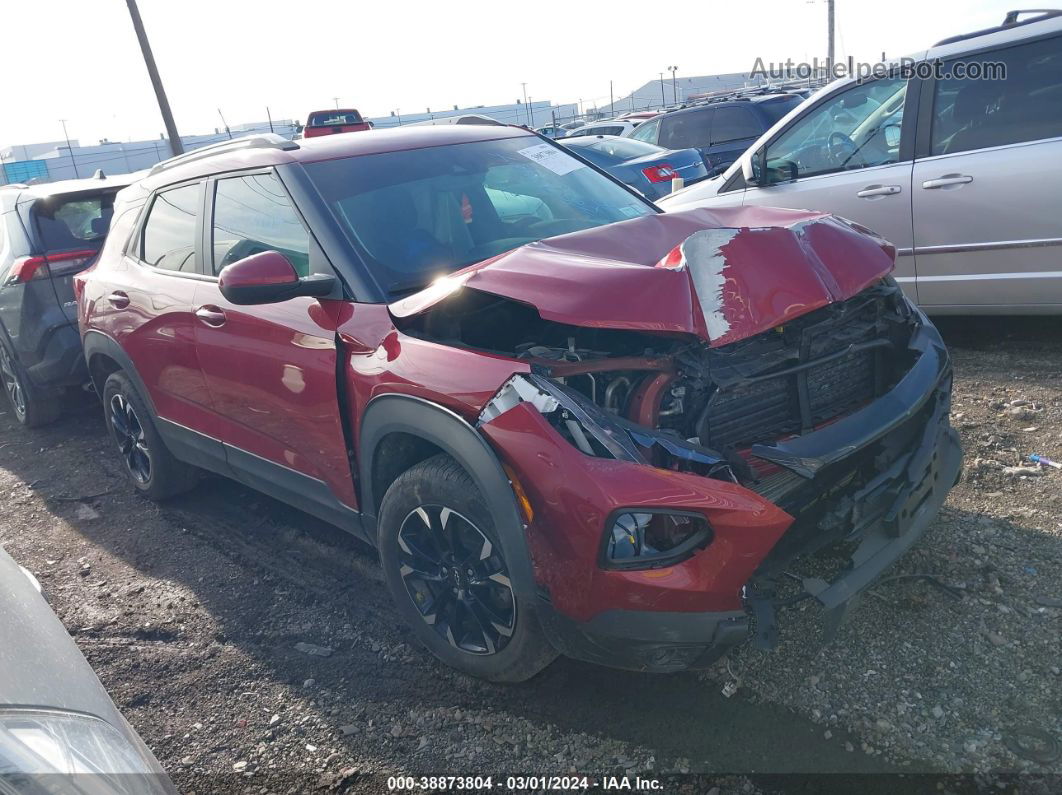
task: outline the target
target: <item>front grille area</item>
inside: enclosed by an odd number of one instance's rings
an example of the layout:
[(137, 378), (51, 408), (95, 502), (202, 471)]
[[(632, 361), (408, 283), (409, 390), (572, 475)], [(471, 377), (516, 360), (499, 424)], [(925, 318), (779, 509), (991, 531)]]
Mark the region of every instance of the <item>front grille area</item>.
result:
[(701, 443), (718, 450), (745, 448), (755, 443), (803, 434), (822, 424), (845, 415), (879, 395), (900, 375), (898, 364), (903, 357), (903, 340), (897, 333), (899, 323), (906, 319), (895, 314), (895, 291), (876, 286), (846, 301), (824, 307), (780, 328), (713, 352), (712, 371), (728, 374), (710, 397), (700, 437)]

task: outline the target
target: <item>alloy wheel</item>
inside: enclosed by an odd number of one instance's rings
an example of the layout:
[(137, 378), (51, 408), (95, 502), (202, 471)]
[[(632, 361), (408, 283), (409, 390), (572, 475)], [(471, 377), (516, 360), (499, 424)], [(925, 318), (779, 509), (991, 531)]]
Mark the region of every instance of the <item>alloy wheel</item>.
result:
[(400, 572), (408, 594), (423, 620), (453, 647), (467, 653), (483, 655), (493, 654), (503, 649), (513, 635), (516, 622), (516, 603), (505, 561), (489, 538), (468, 518), (444, 506), (423, 505), (410, 512), (404, 520), (397, 537), (400, 554)]
[(120, 451), (130, 473), (136, 481), (143, 484), (149, 481), (151, 474), (151, 459), (143, 426), (129, 401), (120, 393), (112, 396), (109, 403), (109, 414), (111, 426)]
[(2, 375), (3, 387), (16, 413), (21, 417), (25, 417), (26, 411), (25, 393), (14, 363), (5, 345), (0, 345), (0, 377)]

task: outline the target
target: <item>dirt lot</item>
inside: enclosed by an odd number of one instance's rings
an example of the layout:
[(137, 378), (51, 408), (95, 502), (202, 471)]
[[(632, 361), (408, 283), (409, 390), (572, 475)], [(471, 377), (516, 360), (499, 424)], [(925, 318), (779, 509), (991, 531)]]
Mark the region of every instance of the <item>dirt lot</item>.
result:
[[(810, 609), (787, 615), (782, 646), (770, 655), (742, 649), (725, 665), (703, 675), (650, 676), (605, 670), (562, 659), (523, 687), (497, 687), (452, 674), (419, 649), (393, 612), (371, 550), (322, 523), (230, 482), (210, 478), (192, 493), (161, 507), (138, 498), (126, 484), (97, 407), (88, 405), (45, 431), (24, 432), (0, 415), (0, 544), (39, 577), (55, 609), (123, 711), (184, 791), (290, 791), (381, 782), (381, 773), (515, 774), (712, 772), (738, 776), (723, 782), (724, 791), (763, 786), (762, 773), (969, 772), (995, 770), (1061, 773), (1057, 744), (1062, 736), (1062, 471), (1036, 475), (1007, 470), (1032, 451), (1062, 459), (1062, 325), (1055, 320), (991, 320), (942, 323), (957, 365), (954, 418), (967, 450), (967, 473), (923, 543), (890, 574), (931, 574), (950, 591), (911, 577), (878, 584), (832, 646), (823, 648)], [(719, 687), (734, 676), (741, 686), (736, 696), (724, 699)], [(330, 648), (329, 657), (305, 654), (297, 643)]]

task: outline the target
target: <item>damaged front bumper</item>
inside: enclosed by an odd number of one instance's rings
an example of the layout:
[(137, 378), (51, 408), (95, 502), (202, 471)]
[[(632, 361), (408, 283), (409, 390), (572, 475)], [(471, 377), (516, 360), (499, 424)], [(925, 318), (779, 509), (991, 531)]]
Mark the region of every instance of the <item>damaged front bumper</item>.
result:
[[(755, 643), (769, 648), (778, 640), (777, 609), (813, 597), (826, 611), (828, 633), (835, 632), (854, 600), (923, 535), (959, 475), (962, 458), (957, 436), (949, 424), (950, 367), (944, 347), (932, 326), (924, 323), (910, 342), (919, 356), (905, 377), (883, 396), (845, 418), (793, 440), (752, 451), (804, 479), (804, 491), (828, 495), (829, 510), (820, 510), (822, 499), (782, 506), (729, 479), (726, 461), (700, 446), (610, 416), (579, 396), (533, 374), (514, 376), (482, 412), (479, 427), (531, 497), (535, 512), (526, 528), (540, 594), (539, 616), (557, 649), (570, 656), (616, 667), (664, 672), (704, 666), (753, 633)], [(703, 516), (713, 529), (711, 542), (688, 557), (663, 568), (616, 570), (603, 565), (602, 540), (609, 521), (619, 510), (682, 510)], [(790, 570), (829, 539), (855, 546), (840, 572), (797, 575)], [(657, 445), (708, 473), (719, 467), (716, 477), (650, 466), (650, 452)], [(848, 472), (859, 459), (874, 474), (857, 479)], [(800, 583), (796, 595), (786, 595), (786, 585)]]

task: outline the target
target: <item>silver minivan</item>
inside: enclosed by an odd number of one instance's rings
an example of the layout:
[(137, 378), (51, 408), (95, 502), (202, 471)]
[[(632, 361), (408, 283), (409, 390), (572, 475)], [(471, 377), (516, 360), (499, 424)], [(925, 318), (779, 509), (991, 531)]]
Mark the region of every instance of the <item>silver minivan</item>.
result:
[(812, 209), (834, 213), (871, 229), (897, 246), (896, 278), (922, 307), (932, 313), (1054, 313), (1062, 311), (1062, 11), (1037, 11), (1029, 20), (1012, 11), (1000, 27), (948, 39), (906, 62), (924, 65), (865, 79), (848, 79), (831, 82), (774, 125), (722, 175), (674, 193), (658, 202), (667, 212), (709, 206), (749, 204)]

